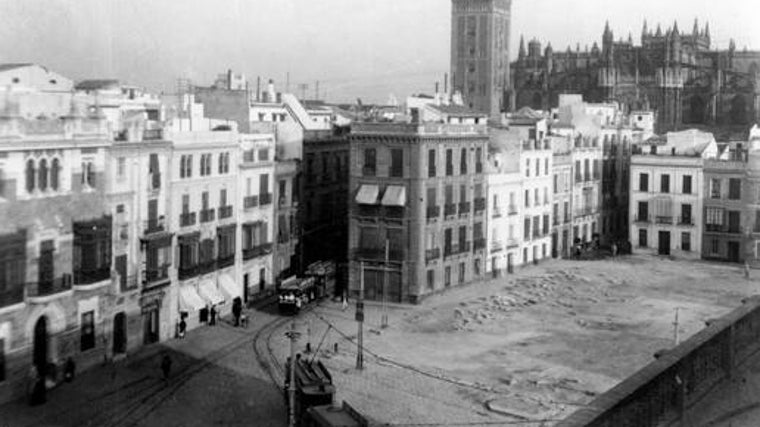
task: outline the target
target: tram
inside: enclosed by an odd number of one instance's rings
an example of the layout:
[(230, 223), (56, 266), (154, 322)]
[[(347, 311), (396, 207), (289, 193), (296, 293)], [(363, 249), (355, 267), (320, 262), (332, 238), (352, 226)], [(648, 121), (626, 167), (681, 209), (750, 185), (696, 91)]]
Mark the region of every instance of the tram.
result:
[(303, 421), (301, 426), (306, 427), (368, 427), (369, 423), (367, 419), (360, 414), (352, 407), (348, 403), (344, 401), (342, 406), (327, 405), (321, 406), (317, 406), (309, 408)]
[(315, 281), (313, 277), (299, 278), (292, 276), (283, 281), (279, 286), (278, 307), (281, 314), (296, 314), (307, 304), (317, 298), (317, 290), (315, 285)]
[(327, 297), (330, 292), (335, 293), (336, 277), (336, 267), (334, 261), (319, 261), (313, 263), (308, 266), (305, 275), (314, 278), (315, 282), (315, 289), (317, 293), (317, 298), (322, 298)]

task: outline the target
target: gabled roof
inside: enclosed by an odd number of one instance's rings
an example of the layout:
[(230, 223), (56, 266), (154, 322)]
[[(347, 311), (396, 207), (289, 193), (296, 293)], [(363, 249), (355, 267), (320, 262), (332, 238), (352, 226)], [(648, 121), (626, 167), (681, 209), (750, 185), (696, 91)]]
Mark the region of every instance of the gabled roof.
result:
[(7, 63), (5, 64), (0, 64), (0, 72), (24, 67), (36, 65), (32, 63)]

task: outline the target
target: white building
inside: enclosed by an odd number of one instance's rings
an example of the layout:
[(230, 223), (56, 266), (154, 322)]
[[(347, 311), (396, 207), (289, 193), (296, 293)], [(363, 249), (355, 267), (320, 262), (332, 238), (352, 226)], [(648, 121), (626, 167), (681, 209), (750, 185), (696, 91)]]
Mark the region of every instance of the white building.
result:
[(666, 138), (653, 138), (635, 147), (631, 160), (630, 198), (629, 213), (631, 222), (630, 239), (635, 250), (652, 253), (685, 257), (698, 257), (701, 246), (703, 217), (704, 160), (717, 158), (718, 148), (712, 134), (693, 130), (669, 133)]

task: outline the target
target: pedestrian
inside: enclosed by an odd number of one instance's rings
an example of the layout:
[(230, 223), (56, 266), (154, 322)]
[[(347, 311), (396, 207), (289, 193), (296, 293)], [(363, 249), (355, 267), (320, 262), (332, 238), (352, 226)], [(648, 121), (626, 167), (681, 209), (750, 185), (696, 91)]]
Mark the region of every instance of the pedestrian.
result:
[(344, 291), (342, 298), (342, 310), (345, 311), (347, 310), (348, 306), (347, 298), (346, 297), (345, 293)]
[(186, 329), (187, 325), (184, 316), (182, 316), (179, 325), (179, 338), (184, 340), (185, 336)]
[(233, 302), (232, 310), (234, 319), (235, 319), (235, 323), (234, 326), (236, 327), (240, 326), (240, 319), (242, 312), (242, 304), (240, 299), (236, 298)]
[(611, 246), (612, 253), (612, 257), (615, 258), (617, 254), (618, 250), (617, 244), (614, 241)]
[(165, 382), (168, 382), (169, 377), (171, 369), (172, 362), (170, 357), (168, 354), (164, 354), (164, 355), (161, 362), (161, 369), (163, 374), (163, 378)]
[(210, 325), (215, 325), (216, 321), (216, 312), (215, 305), (212, 305), (210, 311)]
[(746, 278), (748, 281), (750, 278), (750, 270), (749, 265), (747, 261), (745, 261), (744, 266), (745, 279)]

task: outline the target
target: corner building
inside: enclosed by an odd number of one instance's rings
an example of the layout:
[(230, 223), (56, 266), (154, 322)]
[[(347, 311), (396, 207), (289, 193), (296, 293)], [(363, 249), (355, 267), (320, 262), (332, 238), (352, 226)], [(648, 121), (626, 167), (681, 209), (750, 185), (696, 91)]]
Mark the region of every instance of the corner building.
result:
[[(384, 291), (387, 301), (417, 303), (426, 296), (446, 288), (474, 280), (482, 276), (485, 262), (486, 183), (484, 168), (488, 139), (485, 115), (455, 114), (460, 108), (453, 108), (449, 114), (445, 110), (437, 122), (411, 123), (354, 123), (350, 137), (350, 188), (351, 194), (349, 228), (349, 293), (356, 297), (363, 279), (365, 299), (382, 300)], [(387, 242), (389, 260), (385, 263)]]

